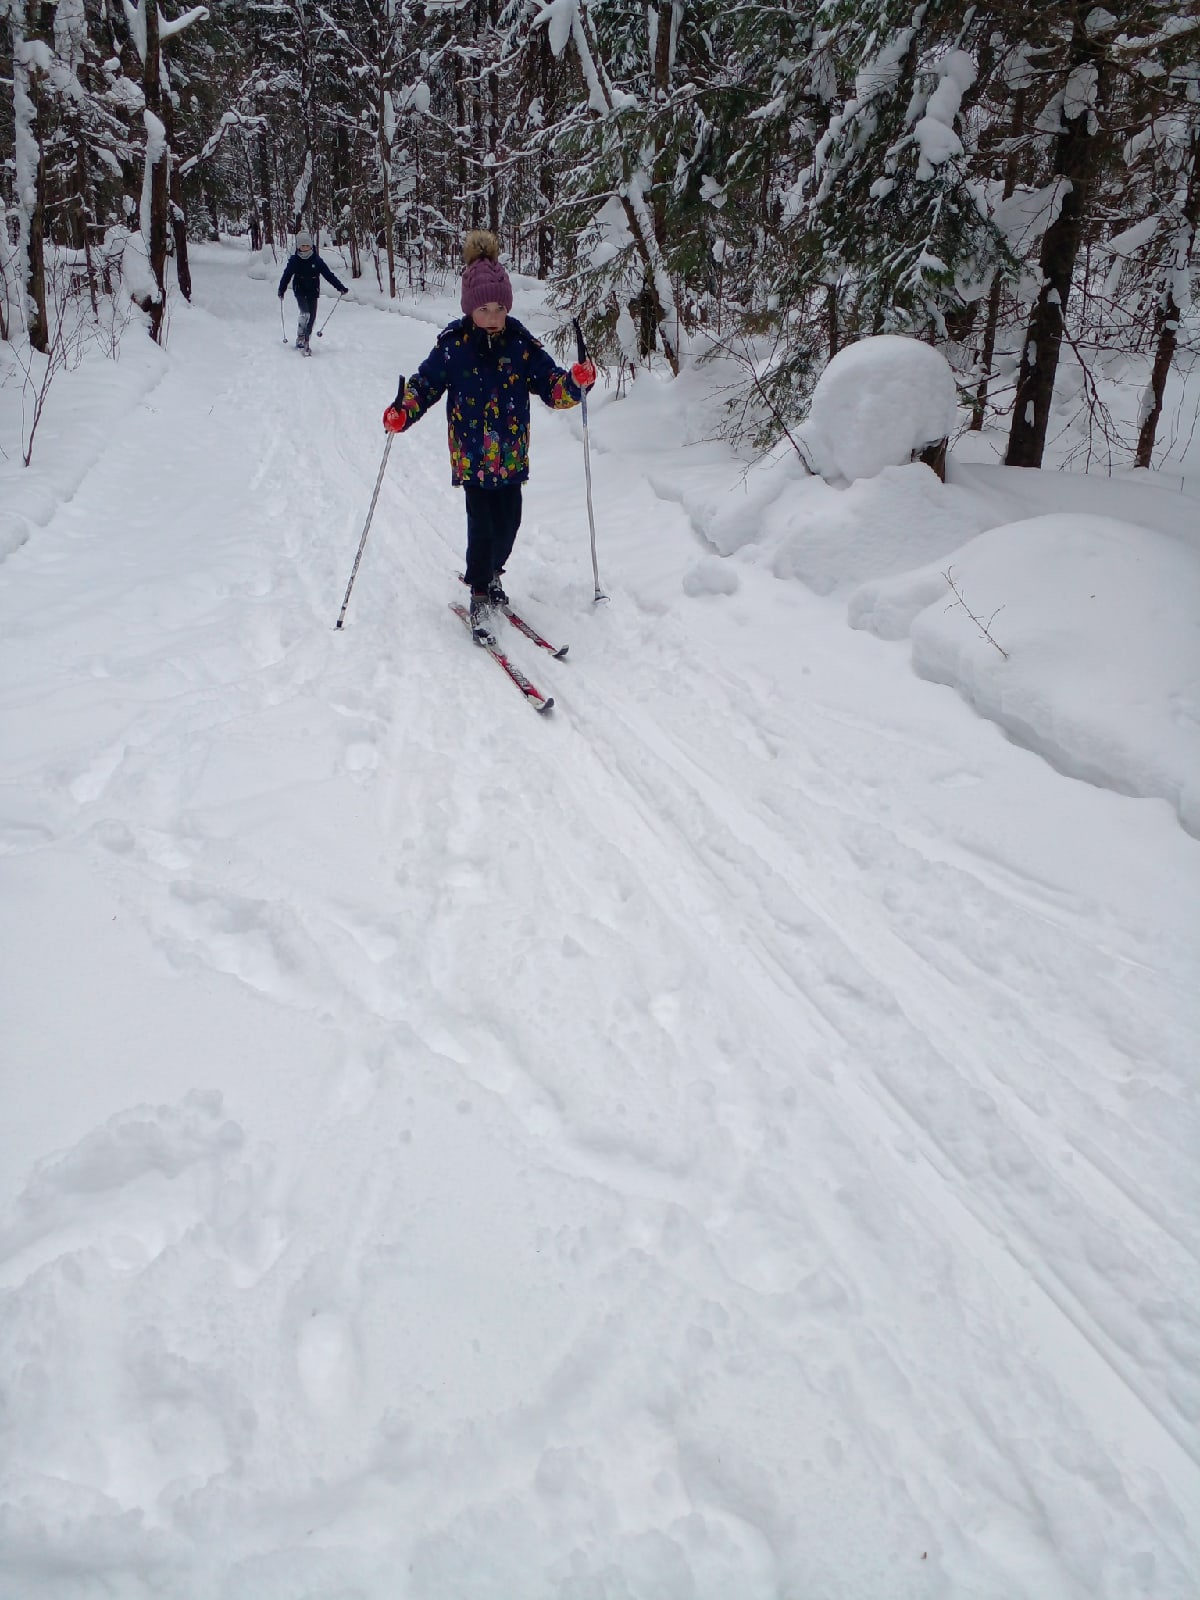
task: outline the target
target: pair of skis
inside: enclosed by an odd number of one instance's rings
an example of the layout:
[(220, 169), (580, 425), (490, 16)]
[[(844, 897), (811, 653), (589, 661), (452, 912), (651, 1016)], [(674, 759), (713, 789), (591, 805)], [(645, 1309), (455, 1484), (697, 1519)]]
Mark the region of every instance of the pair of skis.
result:
[[(501, 647), (495, 636), (489, 633), (485, 639), (475, 641), (496, 661), (534, 709), (543, 715), (554, 706), (553, 697), (545, 695), (510, 659)], [(497, 608), (507, 619), (511, 625), (538, 647), (545, 650), (558, 660), (564, 659), (569, 646), (556, 646), (547, 640), (509, 605)], [(469, 608), (455, 601), (450, 607), (474, 638)]]

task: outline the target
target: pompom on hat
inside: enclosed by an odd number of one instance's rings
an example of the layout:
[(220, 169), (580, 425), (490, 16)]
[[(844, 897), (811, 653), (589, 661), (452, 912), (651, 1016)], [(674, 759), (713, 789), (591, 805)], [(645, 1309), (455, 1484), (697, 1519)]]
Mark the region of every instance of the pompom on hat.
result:
[(498, 261), (499, 248), (495, 235), (485, 230), (473, 230), (467, 234), (464, 244), (464, 259), (466, 264), (462, 280), (461, 305), (464, 315), (470, 315), (481, 306), (491, 303), (499, 303), (508, 312), (512, 311), (513, 293), (508, 273)]

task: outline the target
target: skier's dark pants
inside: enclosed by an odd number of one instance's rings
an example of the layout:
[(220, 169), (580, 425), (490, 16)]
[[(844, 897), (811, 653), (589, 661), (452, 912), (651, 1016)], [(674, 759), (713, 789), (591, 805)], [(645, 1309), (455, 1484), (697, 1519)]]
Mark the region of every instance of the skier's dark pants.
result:
[(298, 342), (305, 342), (309, 337), (316, 315), (318, 300), (316, 295), (309, 297), (297, 292), (295, 296), (299, 312), (298, 335)]
[(520, 483), (491, 489), (465, 485), (468, 536), (465, 578), (473, 591), (486, 590), (491, 580), (502, 572), (511, 552), (522, 517), (522, 493)]

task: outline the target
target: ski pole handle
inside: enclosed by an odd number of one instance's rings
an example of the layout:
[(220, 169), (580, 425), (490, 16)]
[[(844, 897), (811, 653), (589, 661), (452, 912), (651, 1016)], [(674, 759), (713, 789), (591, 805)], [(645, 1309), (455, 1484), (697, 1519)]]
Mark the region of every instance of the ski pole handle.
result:
[(575, 333), (577, 346), (577, 359), (581, 364), (587, 360), (587, 352), (584, 338), (578, 318), (573, 318), (572, 321)]

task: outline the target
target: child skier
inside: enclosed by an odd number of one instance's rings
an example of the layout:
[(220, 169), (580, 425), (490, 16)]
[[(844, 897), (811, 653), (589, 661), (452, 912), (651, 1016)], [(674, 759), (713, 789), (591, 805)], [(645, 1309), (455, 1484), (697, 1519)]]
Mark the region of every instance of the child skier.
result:
[(299, 310), (299, 316), (296, 348), (308, 353), (310, 348), (310, 333), (316, 314), (322, 275), (342, 296), (348, 291), (315, 250), (311, 235), (305, 229), (296, 233), (296, 248), (287, 263), (279, 284), (278, 293), (281, 302), (290, 281)]
[(522, 485), (529, 477), (530, 393), (535, 393), (552, 409), (576, 407), (597, 378), (591, 361), (574, 364), (569, 373), (558, 365), (524, 325), (510, 316), (514, 296), (507, 272), (499, 262), (497, 241), (491, 233), (476, 229), (466, 236), (460, 304), (464, 315), (441, 332), (433, 349), (406, 385), (398, 407), (390, 405), (383, 415), (384, 430), (397, 434), (418, 421), (446, 391), (452, 483), (465, 489), (467, 521), (466, 579), (471, 591), (470, 617), (474, 642), (485, 645), (491, 638), (488, 625), (491, 608), (508, 604), (501, 579), (522, 519)]

